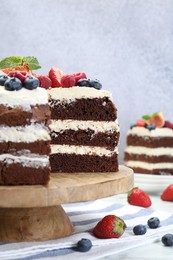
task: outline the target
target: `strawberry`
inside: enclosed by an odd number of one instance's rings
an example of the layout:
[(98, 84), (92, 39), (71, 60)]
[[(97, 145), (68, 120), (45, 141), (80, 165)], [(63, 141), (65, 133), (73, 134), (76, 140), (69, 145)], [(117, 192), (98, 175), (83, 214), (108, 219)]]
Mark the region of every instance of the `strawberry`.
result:
[(52, 83), (52, 88), (61, 87), (61, 78), (64, 74), (61, 70), (56, 67), (52, 67), (49, 72), (49, 78), (51, 79)]
[(99, 238), (118, 238), (123, 234), (126, 227), (127, 227), (124, 221), (120, 218), (114, 215), (108, 215), (106, 216), (98, 222), (96, 226), (94, 227), (93, 232), (94, 235)]
[(39, 79), (40, 87), (47, 89), (50, 87), (51, 87), (52, 83), (50, 78), (48, 76), (44, 75), (39, 75), (37, 78)]
[(77, 85), (77, 82), (81, 79), (87, 78), (86, 74), (83, 72), (79, 72), (74, 74), (73, 75), (75, 79), (75, 85)]
[(143, 120), (138, 120), (136, 124), (136, 126), (140, 127), (144, 127), (146, 124), (147, 123)]
[(129, 204), (142, 207), (146, 208), (151, 206), (152, 203), (150, 198), (148, 194), (144, 191), (136, 187), (134, 188), (128, 193), (128, 197), (127, 199)]
[(65, 75), (61, 78), (61, 86), (64, 87), (70, 87), (74, 86), (76, 81), (75, 80), (75, 79), (74, 75), (67, 75), (69, 74)]
[(25, 71), (12, 71), (8, 73), (8, 76), (13, 77), (15, 77), (21, 80), (22, 83), (24, 83), (25, 79), (31, 75), (29, 74)]
[(161, 195), (161, 199), (165, 201), (173, 201), (173, 184), (170, 184), (163, 192)]

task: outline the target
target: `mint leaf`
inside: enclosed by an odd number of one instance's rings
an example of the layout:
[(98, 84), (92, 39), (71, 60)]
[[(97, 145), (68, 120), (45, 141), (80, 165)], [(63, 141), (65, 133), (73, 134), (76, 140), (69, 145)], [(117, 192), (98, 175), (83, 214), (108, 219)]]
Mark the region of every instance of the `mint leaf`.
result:
[(144, 115), (141, 117), (145, 120), (148, 120), (152, 117), (148, 115)]
[(38, 58), (36, 58), (32, 56), (25, 56), (27, 57), (23, 57), (22, 62), (22, 64), (27, 63), (30, 70), (36, 70), (40, 68), (41, 68), (41, 67), (37, 59)]
[(10, 56), (12, 57), (7, 57), (2, 59), (0, 62), (0, 69), (11, 68), (15, 68), (13, 67), (20, 66), (22, 63), (22, 58), (19, 56)]
[(159, 113), (157, 112), (156, 112), (152, 114), (151, 118), (153, 118)]

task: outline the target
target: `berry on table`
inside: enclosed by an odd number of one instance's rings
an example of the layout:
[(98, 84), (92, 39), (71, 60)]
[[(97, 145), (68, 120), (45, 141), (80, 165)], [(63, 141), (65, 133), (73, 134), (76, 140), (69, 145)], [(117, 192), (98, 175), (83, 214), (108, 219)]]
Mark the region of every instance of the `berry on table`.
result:
[(12, 91), (19, 90), (22, 88), (22, 82), (17, 78), (13, 77), (8, 79), (7, 79), (4, 84), (6, 90)]
[(134, 225), (133, 231), (135, 235), (142, 235), (146, 233), (147, 231), (147, 229), (145, 225), (140, 224), (135, 226)]
[(148, 226), (153, 229), (158, 228), (160, 224), (160, 222), (159, 218), (155, 217), (150, 218), (147, 222)]
[(38, 87), (39, 87), (39, 80), (36, 78), (32, 76), (28, 77), (27, 77), (24, 82), (24, 86), (25, 88), (30, 90), (35, 89)]
[(0, 76), (0, 85), (3, 86), (4, 86), (6, 80), (10, 78), (6, 75), (4, 74), (3, 74), (1, 75)]
[(132, 205), (139, 206), (146, 208), (151, 206), (152, 203), (150, 198), (148, 194), (144, 191), (143, 190), (136, 187), (134, 188), (130, 191), (128, 193), (127, 199), (128, 203)]
[(173, 184), (170, 184), (169, 186), (165, 188), (166, 189), (162, 192), (161, 196), (161, 199), (165, 201), (173, 201)]
[(78, 240), (77, 246), (77, 250), (81, 252), (86, 252), (90, 250), (92, 246), (92, 244), (91, 240), (83, 238), (79, 241)]
[(161, 238), (162, 243), (166, 246), (173, 246), (173, 234), (168, 234), (170, 233), (166, 234)]

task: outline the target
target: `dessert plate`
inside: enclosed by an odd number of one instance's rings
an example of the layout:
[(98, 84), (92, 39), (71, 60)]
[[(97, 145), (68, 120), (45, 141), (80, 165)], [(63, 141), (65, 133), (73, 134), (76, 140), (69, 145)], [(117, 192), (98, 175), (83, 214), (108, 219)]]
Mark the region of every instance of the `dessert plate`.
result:
[(162, 193), (163, 191), (168, 185), (173, 184), (173, 176), (171, 175), (157, 175), (145, 174), (135, 173), (134, 176), (134, 182), (135, 186), (136, 186), (142, 189), (147, 192), (154, 193)]

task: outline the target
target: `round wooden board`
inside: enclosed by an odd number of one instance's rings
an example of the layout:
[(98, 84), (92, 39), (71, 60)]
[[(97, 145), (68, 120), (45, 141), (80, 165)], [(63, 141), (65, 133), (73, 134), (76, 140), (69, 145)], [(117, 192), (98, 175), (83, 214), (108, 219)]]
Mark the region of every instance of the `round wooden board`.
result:
[(51, 180), (47, 186), (38, 185), (34, 186), (0, 186), (0, 208), (22, 208), (47, 207), (59, 205), (68, 203), (88, 201), (106, 197), (117, 194), (129, 191), (133, 187), (134, 181), (134, 175), (132, 170), (124, 166), (119, 166), (119, 172), (115, 173), (60, 173), (55, 173), (51, 175)]

